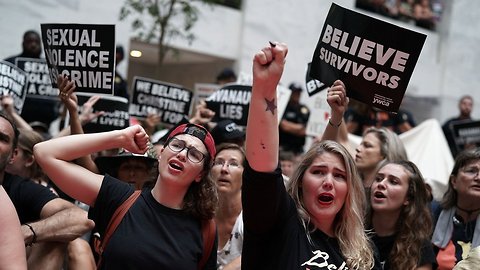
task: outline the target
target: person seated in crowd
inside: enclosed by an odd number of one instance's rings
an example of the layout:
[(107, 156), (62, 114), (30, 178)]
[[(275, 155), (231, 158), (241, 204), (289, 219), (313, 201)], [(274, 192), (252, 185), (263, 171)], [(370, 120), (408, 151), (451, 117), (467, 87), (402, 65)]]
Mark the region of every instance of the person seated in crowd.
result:
[(211, 131), (211, 133), (214, 139), (216, 144), (219, 145), (223, 143), (233, 143), (243, 147), (245, 139), (245, 132), (241, 130), (239, 126), (231, 120), (222, 120), (217, 122), (215, 126)]
[(378, 171), (371, 187), (370, 202), (370, 208), (367, 218), (367, 227), (373, 231), (371, 237), (379, 252), (379, 256), (383, 266), (383, 270), (405, 269), (428, 270), (435, 269), (436, 264), (435, 255), (431, 243), (432, 223), (428, 194), (424, 180), (418, 168), (414, 163), (407, 161), (386, 162)]
[(292, 177), (296, 162), (296, 157), (292, 152), (280, 150), (279, 155), (280, 166), (283, 174), (288, 178)]
[(346, 91), (345, 86), (342, 81), (337, 79), (327, 93), (327, 102), (331, 108), (331, 116), (322, 135), (322, 140), (328, 139), (337, 141), (349, 148), (350, 152), (355, 158), (355, 163), (360, 173), (363, 184), (367, 192), (370, 188), (375, 178), (375, 174), (382, 162), (389, 161), (393, 161), (408, 160), (407, 154), (404, 146), (398, 135), (386, 128), (379, 128), (371, 127), (364, 131), (361, 143), (354, 152), (348, 141), (348, 134), (343, 116), (348, 107), (349, 99), (346, 95)]
[(78, 238), (93, 228), (94, 224), (91, 220), (87, 219), (87, 213), (73, 204), (63, 199), (59, 198), (46, 187), (37, 184), (30, 180), (6, 172), (5, 168), (7, 164), (12, 164), (18, 155), (18, 151), (17, 147), (19, 132), (12, 120), (0, 113), (0, 132), (3, 138), (0, 149), (1, 158), (0, 163), (5, 165), (0, 171), (0, 183), (4, 188), (15, 207), (21, 223), (21, 227), (27, 249), (27, 253), (28, 269), (61, 269), (63, 263), (67, 244)]
[(2, 186), (0, 186), (0, 228), (0, 269), (21, 270), (26, 270), (27, 266), (24, 242), (24, 236), (21, 230), (20, 223), (14, 206)]
[(301, 155), (304, 151), (303, 147), (304, 147), (306, 139), (306, 128), (310, 115), (310, 111), (308, 107), (300, 102), (300, 99), (303, 88), (301, 84), (294, 82), (289, 85), (291, 93), (288, 103), (279, 125), (279, 138), (280, 148), (284, 151), (291, 151), (296, 155)]
[(455, 117), (449, 119), (442, 125), (442, 129), (448, 144), (451, 152), (454, 157), (458, 154), (459, 151), (464, 150), (461, 148), (457, 148), (455, 141), (455, 138), (453, 129), (452, 124), (459, 121), (467, 121), (472, 120), (471, 114), (473, 109), (474, 101), (472, 96), (468, 95), (465, 95), (460, 98), (458, 103), (459, 115)]
[(287, 46), (282, 43), (271, 43), (271, 47), (266, 47), (255, 54), (253, 64), (253, 80), (252, 95), (246, 131), (246, 161), (243, 176), (242, 197), (244, 228), (244, 241), (242, 253), (242, 269), (299, 269), (318, 268), (320, 264), (329, 269), (372, 269), (374, 265), (374, 253), (364, 229), (365, 195), (352, 158), (344, 147), (334, 141), (326, 141), (314, 144), (311, 149), (304, 154), (286, 189), (278, 162), (279, 146), (278, 112), (276, 108), (276, 89), (284, 69)]
[(467, 255), (468, 251), (480, 246), (480, 149), (476, 148), (471, 150), (465, 150), (459, 153), (455, 160), (448, 184), (448, 188), (441, 202), (440, 207), (433, 209), (435, 227), (432, 239), (439, 269), (451, 269)]
[(217, 186), (219, 200), (215, 216), (215, 222), (217, 226), (218, 234), (217, 269), (224, 270), (240, 269), (241, 263), (241, 254), (243, 243), (243, 226), (241, 196), (243, 166), (245, 159), (244, 149), (237, 144), (231, 143), (224, 143), (217, 146), (217, 153), (212, 167), (210, 170), (210, 174)]
[(152, 187), (155, 183), (158, 173), (155, 169), (156, 167), (157, 159), (152, 154), (148, 151), (144, 154), (140, 155), (129, 152), (122, 148), (116, 156), (99, 156), (94, 160), (98, 168), (99, 174), (108, 174), (116, 178), (133, 186), (135, 189), (140, 190), (146, 187)]
[[(216, 249), (215, 230), (208, 230), (207, 237), (210, 241), (204, 245), (202, 240), (203, 224), (207, 223), (211, 226), (217, 202), (217, 194), (215, 184), (208, 176), (208, 171), (215, 156), (215, 144), (209, 132), (200, 126), (192, 124), (182, 124), (171, 132), (160, 156), (158, 166), (159, 175), (153, 188), (144, 189), (120, 222), (103, 251), (99, 269), (197, 269), (216, 269)], [(72, 162), (77, 159), (106, 149), (123, 148), (134, 154), (145, 154), (150, 143), (149, 137), (139, 124), (119, 130), (99, 133), (70, 135), (53, 139), (34, 145), (34, 156), (47, 174), (61, 189), (74, 198), (90, 206), (89, 217), (93, 219), (102, 238), (105, 234), (106, 228), (117, 208), (136, 191), (132, 186), (108, 175), (100, 175)]]
[(431, 30), (435, 30), (435, 17), (430, 4), (430, 0), (416, 0), (414, 5), (413, 8), (413, 16), (415, 20), (415, 24), (420, 27), (422, 27)]

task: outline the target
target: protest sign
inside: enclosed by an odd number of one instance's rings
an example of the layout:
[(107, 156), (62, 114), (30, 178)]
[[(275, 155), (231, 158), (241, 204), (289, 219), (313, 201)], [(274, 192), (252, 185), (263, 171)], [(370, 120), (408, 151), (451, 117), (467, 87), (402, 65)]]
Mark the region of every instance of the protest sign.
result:
[(58, 100), (59, 89), (53, 88), (52, 85), (49, 74), (48, 66), (45, 59), (27, 58), (17, 57), (16, 62), (17, 67), (18, 67), (26, 72), (28, 80), (28, 84), (26, 94), (28, 98), (40, 98)]
[(342, 80), (346, 87), (348, 96), (372, 106), (388, 111), (397, 112), (400, 105), (417, 61), (426, 38), (426, 35), (409, 30), (332, 4), (326, 19), (316, 48), (313, 56), (310, 76), (329, 86), (337, 79)]
[(133, 86), (133, 93), (129, 110), (131, 116), (134, 116), (140, 118), (145, 118), (150, 114), (155, 114), (160, 116), (162, 123), (174, 125), (178, 123), (184, 118), (189, 117), (192, 101), (192, 92), (186, 89), (181, 86), (151, 79), (139, 77), (134, 77)]
[(328, 88), (328, 86), (321, 82), (310, 76), (311, 64), (312, 63), (308, 63), (307, 67), (306, 78), (306, 86), (307, 94), (310, 96), (312, 96)]
[[(251, 96), (251, 85), (226, 84), (208, 97), (205, 100), (209, 109), (215, 112), (215, 116), (211, 121), (216, 122), (227, 119), (231, 120), (244, 129), (247, 123), (248, 113)], [(291, 93), (289, 89), (283, 86), (279, 85), (277, 87), (277, 99), (275, 103), (278, 114), (278, 120), (280, 121), (288, 103)]]
[(14, 103), (14, 107), (17, 113), (20, 115), (24, 104), (26, 93), (27, 79), (28, 81), (27, 75), (25, 72), (16, 66), (6, 61), (0, 60), (0, 86), (1, 96), (8, 95), (12, 97)]
[(201, 83), (195, 83), (194, 88), (194, 101), (196, 106), (198, 104), (200, 100), (204, 100), (213, 93), (221, 87), (221, 86), (217, 84)]
[(52, 84), (54, 88), (58, 88), (56, 83), (58, 74), (68, 75), (70, 79), (75, 82), (77, 92), (88, 92), (100, 94), (113, 94), (115, 62), (115, 25), (74, 24), (41, 24), (42, 40)]
[(449, 127), (452, 132), (455, 141), (456, 153), (460, 152), (466, 148), (472, 147), (476, 147), (480, 146), (480, 121), (466, 120), (460, 120), (458, 121), (452, 121)]
[[(104, 112), (104, 114), (95, 119), (88, 123), (83, 127), (85, 133), (91, 133), (102, 132), (121, 129), (128, 127), (130, 123), (130, 117), (128, 111), (128, 101), (126, 98), (107, 95), (101, 95), (101, 97), (93, 106), (93, 112)], [(80, 93), (76, 93), (78, 100), (79, 107), (81, 106), (90, 99), (95, 94), (89, 93)], [(84, 108), (80, 107), (81, 111)]]

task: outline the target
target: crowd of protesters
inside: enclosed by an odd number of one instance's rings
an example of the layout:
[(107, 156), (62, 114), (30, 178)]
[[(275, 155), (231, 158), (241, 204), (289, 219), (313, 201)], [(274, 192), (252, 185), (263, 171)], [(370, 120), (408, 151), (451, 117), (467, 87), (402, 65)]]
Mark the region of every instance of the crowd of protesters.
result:
[[(398, 133), (411, 129), (414, 125), (402, 131), (378, 123), (362, 124), (360, 145), (354, 149), (348, 144), (349, 123), (349, 101), (344, 83), (338, 79), (328, 90), (327, 99), (331, 111), (325, 131), (306, 149), (306, 125), (310, 116), (309, 108), (299, 102), (303, 86), (293, 82), (289, 88), (292, 94), (283, 117), (278, 117), (277, 107), (270, 102), (276, 100), (276, 86), (281, 80), (288, 48), (284, 43), (272, 43), (254, 54), (252, 96), (246, 130), (230, 120), (211, 122), (215, 113), (200, 102), (191, 117), (168, 129), (159, 130), (159, 118), (154, 115), (124, 129), (85, 134), (82, 126), (102, 114), (89, 110), (100, 97), (94, 96), (79, 109), (75, 84), (66, 77), (58, 76), (59, 104), (50, 104), (45, 115), (18, 115), (13, 108), (11, 97), (1, 97), (0, 128), (0, 198), (1, 202), (0, 269), (67, 269), (385, 269), (455, 269), (478, 257), (480, 241), (480, 151), (473, 145), (458, 151), (443, 201), (433, 201), (430, 190), (416, 164), (410, 161)], [(35, 31), (27, 31), (24, 36), (22, 57), (39, 58), (40, 37)], [(68, 127), (51, 135), (48, 126), (62, 114), (49, 115), (58, 105), (70, 113)], [(474, 100), (470, 96), (461, 98), (459, 119), (469, 119)], [(219, 83), (235, 82), (234, 70), (226, 69), (216, 78)], [(39, 130), (38, 121), (47, 127)]]

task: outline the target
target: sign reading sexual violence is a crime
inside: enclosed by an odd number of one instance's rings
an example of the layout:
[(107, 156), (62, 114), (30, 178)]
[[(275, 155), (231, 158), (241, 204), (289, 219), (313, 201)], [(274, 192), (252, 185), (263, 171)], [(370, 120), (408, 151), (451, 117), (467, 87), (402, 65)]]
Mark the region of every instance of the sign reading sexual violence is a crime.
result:
[(53, 87), (57, 88), (56, 80), (59, 74), (67, 75), (71, 80), (75, 82), (77, 92), (88, 92), (102, 94), (113, 94), (115, 63), (115, 25), (73, 24), (41, 24), (42, 40)]
[[(100, 116), (94, 119), (83, 127), (85, 133), (92, 133), (109, 131), (121, 129), (128, 127), (130, 124), (130, 117), (128, 112), (129, 104), (127, 99), (123, 97), (112, 96), (108, 95), (101, 95), (101, 98), (92, 106), (92, 112), (104, 112)], [(91, 93), (76, 93), (78, 99), (78, 103), (81, 107), (83, 109), (82, 105), (88, 101), (95, 94)]]
[(177, 125), (184, 117), (189, 117), (193, 96), (192, 92), (186, 89), (181, 86), (151, 79), (139, 77), (134, 77), (133, 88), (133, 94), (131, 99), (129, 111), (131, 116), (134, 116), (140, 118), (145, 118), (152, 113), (160, 116), (162, 123)]
[(26, 93), (28, 98), (29, 97), (47, 99), (58, 100), (58, 89), (52, 87), (52, 85), (49, 74), (48, 66), (45, 59), (29, 58), (25, 58), (17, 57), (16, 60), (16, 65), (27, 73), (28, 83), (27, 89)]
[(22, 70), (16, 66), (6, 61), (0, 60), (0, 96), (8, 95), (12, 97), (15, 109), (18, 114), (20, 114), (22, 110), (24, 104), (26, 93), (25, 88), (27, 84), (27, 74)]
[(248, 112), (251, 96), (251, 86), (247, 85), (232, 84), (228, 84), (223, 86), (205, 99), (208, 108), (215, 112), (215, 114), (212, 120), (214, 122), (227, 119), (231, 120), (237, 124), (237, 125), (245, 127), (247, 123)]
[(326, 18), (316, 49), (313, 56), (310, 75), (328, 86), (338, 79), (342, 80), (346, 86), (348, 96), (372, 106), (388, 111), (397, 112), (400, 105), (426, 38), (426, 35), (409, 30), (341, 7), (333, 3)]

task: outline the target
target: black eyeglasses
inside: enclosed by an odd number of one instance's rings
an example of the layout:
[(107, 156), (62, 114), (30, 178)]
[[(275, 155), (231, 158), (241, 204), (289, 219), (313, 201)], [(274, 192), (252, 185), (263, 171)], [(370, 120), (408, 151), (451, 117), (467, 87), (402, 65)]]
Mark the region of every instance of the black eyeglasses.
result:
[(187, 150), (187, 157), (191, 162), (195, 163), (199, 163), (205, 159), (206, 155), (194, 147), (187, 147), (186, 143), (185, 141), (174, 138), (172, 139), (171, 139), (167, 146), (171, 150), (178, 153), (182, 151), (186, 148)]

